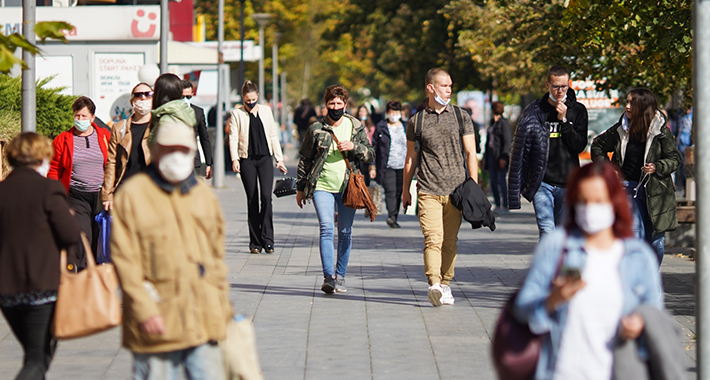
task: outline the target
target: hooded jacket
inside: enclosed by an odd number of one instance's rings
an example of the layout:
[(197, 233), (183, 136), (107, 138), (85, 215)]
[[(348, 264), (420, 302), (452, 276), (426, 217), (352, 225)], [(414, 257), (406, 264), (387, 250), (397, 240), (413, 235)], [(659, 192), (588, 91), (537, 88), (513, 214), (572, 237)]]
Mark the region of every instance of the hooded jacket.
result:
[[(510, 162), (508, 184), (509, 209), (520, 209), (521, 205), (520, 200), (521, 195), (532, 202), (534, 196), (544, 179), (548, 166), (548, 159), (550, 155), (550, 128), (547, 122), (549, 114), (556, 111), (548, 102), (549, 92), (541, 98), (532, 103), (525, 108), (519, 120), (513, 139)], [(561, 171), (569, 171), (579, 166), (579, 155), (587, 145), (588, 117), (586, 107), (582, 104), (577, 102), (575, 93), (572, 89), (568, 89), (565, 105), (567, 106), (566, 123), (560, 122), (560, 138), (562, 142), (557, 153), (566, 159), (553, 163), (557, 165), (562, 165)]]
[[(649, 176), (648, 182), (644, 185), (646, 190), (646, 204), (653, 226), (654, 234), (675, 229), (678, 223), (677, 218), (675, 192), (671, 174), (678, 169), (680, 162), (680, 157), (675, 140), (669, 128), (665, 128), (665, 118), (660, 111), (656, 111), (655, 117), (652, 121), (647, 135), (644, 153), (644, 164), (653, 163), (656, 167), (656, 172)], [(606, 131), (595, 138), (591, 147), (591, 155), (593, 160), (609, 160), (607, 153), (614, 152), (610, 160), (621, 167), (626, 153), (626, 149), (629, 139), (628, 132), (622, 127), (623, 114), (619, 121)]]
[(151, 111), (152, 112), (152, 116), (150, 128), (151, 141), (156, 129), (161, 125), (169, 122), (180, 123), (192, 128), (193, 128), (196, 123), (195, 111), (186, 103), (182, 99), (178, 99), (166, 103)]
[[(304, 199), (312, 199), (316, 184), (319, 178), (328, 154), (330, 146), (333, 144), (332, 127), (326, 123), (314, 122), (309, 128), (301, 145), (297, 176), (297, 191), (304, 191)], [(354, 148), (346, 154), (354, 171), (359, 172), (360, 162), (369, 163), (374, 160), (374, 151), (368, 140), (365, 129), (360, 121), (350, 115), (346, 114), (342, 117), (346, 117), (353, 123), (353, 133), (350, 141), (354, 142)], [(343, 195), (346, 191), (350, 173), (347, 169), (344, 181)]]

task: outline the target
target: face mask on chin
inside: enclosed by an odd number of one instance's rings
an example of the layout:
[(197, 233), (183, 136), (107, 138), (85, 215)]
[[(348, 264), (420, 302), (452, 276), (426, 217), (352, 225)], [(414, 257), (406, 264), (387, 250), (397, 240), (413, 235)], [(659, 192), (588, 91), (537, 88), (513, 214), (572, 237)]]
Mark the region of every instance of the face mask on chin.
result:
[(194, 169), (194, 154), (186, 153), (179, 151), (174, 151), (161, 157), (158, 163), (158, 170), (163, 178), (170, 183), (176, 184), (181, 182), (188, 178)]
[(565, 102), (567, 98), (567, 94), (565, 93), (564, 97), (560, 100), (558, 100), (551, 94), (553, 93), (549, 93), (549, 97), (552, 101), (556, 103), (560, 102), (564, 103)]
[(575, 204), (575, 220), (578, 227), (588, 234), (594, 234), (604, 230), (610, 227), (614, 224), (615, 218), (614, 209), (612, 203), (590, 203), (586, 204), (582, 203)]
[(435, 88), (434, 90), (435, 96), (435, 101), (439, 104), (443, 106), (447, 106), (450, 103), (451, 99), (444, 100), (444, 99), (439, 96), (439, 95)]

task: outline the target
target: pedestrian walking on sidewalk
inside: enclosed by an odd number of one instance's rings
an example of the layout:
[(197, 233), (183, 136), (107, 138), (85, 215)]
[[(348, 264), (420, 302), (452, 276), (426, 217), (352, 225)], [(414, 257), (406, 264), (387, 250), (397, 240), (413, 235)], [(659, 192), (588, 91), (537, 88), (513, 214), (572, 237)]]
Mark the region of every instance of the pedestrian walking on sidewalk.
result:
[(575, 92), (569, 87), (569, 73), (564, 67), (554, 66), (548, 72), (545, 84), (548, 90), (542, 98), (527, 106), (520, 118), (514, 135), (509, 170), (508, 187), (509, 209), (520, 209), (520, 195), (533, 203), (537, 223), (540, 237), (555, 230), (557, 225), (563, 225), (565, 218), (564, 211), (565, 187), (569, 174), (580, 165), (578, 155), (587, 147), (588, 117), (587, 108), (576, 100)]
[[(534, 379), (571, 379), (583, 374), (585, 379), (611, 380), (614, 361), (613, 349), (619, 340), (639, 339), (644, 333), (644, 318), (634, 311), (643, 304), (663, 310), (663, 303), (660, 274), (653, 253), (643, 241), (632, 237), (632, 219), (628, 199), (616, 172), (616, 166), (607, 162), (594, 162), (574, 171), (568, 183), (566, 210), (568, 217), (565, 227), (543, 237), (534, 254), (532, 264), (516, 299), (513, 311), (519, 321), (527, 321), (531, 333), (542, 336), (542, 346)], [(637, 342), (647, 352), (643, 338)]]
[(197, 179), (194, 173), (194, 157), (197, 147), (192, 124), (165, 121), (156, 129), (151, 143), (152, 161), (146, 173), (139, 173), (124, 183), (115, 195), (111, 241), (112, 259), (121, 283), (123, 298), (123, 346), (133, 353), (132, 379), (177, 379), (183, 366), (188, 379), (224, 380), (224, 370), (221, 351), (217, 342), (225, 338), (227, 325), (233, 314), (228, 295), (229, 287), (226, 278), (227, 268), (224, 262), (224, 221), (219, 202), (207, 184)]
[[(343, 204), (343, 195), (347, 190), (347, 183), (351, 174), (344, 159), (347, 154), (351, 169), (359, 173), (360, 163), (370, 163), (374, 158), (374, 151), (368, 140), (364, 127), (360, 121), (353, 117), (344, 113), (349, 98), (348, 91), (342, 85), (331, 85), (326, 89), (324, 98), (327, 109), (327, 115), (322, 123), (318, 122), (312, 124), (305, 135), (300, 151), (297, 180), (297, 205), (302, 208), (307, 200), (313, 200), (319, 223), (320, 233), (319, 245), (324, 277), (324, 282), (321, 288), (325, 293), (346, 292), (345, 277), (352, 244), (352, 227), (355, 210)], [(334, 214), (337, 206), (338, 213), (337, 224), (338, 235), (337, 258), (334, 271)], [(334, 134), (340, 143), (335, 143)]]
[(449, 104), (452, 91), (452, 81), (450, 76), (444, 69), (434, 68), (428, 71), (425, 78), (427, 101), (426, 107), (409, 120), (406, 131), (407, 151), (403, 177), (402, 203), (406, 209), (411, 203), (410, 185), (417, 167), (417, 194), (420, 224), (424, 238), (424, 264), (429, 286), (428, 297), (433, 306), (454, 305), (454, 299), (449, 285), (454, 276), (454, 269), (457, 252), (457, 237), (462, 220), (462, 214), (452, 203), (449, 196), (466, 178), (466, 168), (471, 179), (477, 180), (478, 170), (475, 137), (471, 119), (464, 110)]
[(51, 329), (60, 275), (60, 249), (79, 243), (81, 229), (77, 220), (71, 215), (65, 190), (59, 182), (46, 178), (53, 152), (50, 140), (36, 133), (28, 132), (16, 136), (6, 147), (6, 157), (13, 170), (4, 181), (0, 182), (0, 307), (13, 333), (23, 349), (24, 355), (23, 366), (16, 379), (43, 379), (50, 365), (56, 346)]
[[(63, 184), (69, 196), (69, 205), (76, 212), (75, 216), (89, 239), (93, 252), (98, 252), (99, 226), (94, 217), (101, 211), (101, 191), (104, 180), (104, 170), (107, 163), (109, 141), (111, 132), (94, 124), (96, 107), (91, 99), (85, 96), (81, 96), (75, 100), (72, 106), (74, 121), (71, 130), (60, 133), (53, 141), (54, 154), (47, 177), (58, 180)], [(76, 257), (68, 259), (70, 270), (86, 268), (86, 254), (83, 245), (79, 244), (72, 252), (76, 252)]]
[(129, 118), (116, 123), (113, 127), (109, 141), (107, 162), (104, 174), (104, 181), (101, 195), (104, 208), (107, 212), (112, 209), (113, 195), (121, 183), (135, 174), (146, 171), (150, 161), (150, 150), (148, 146), (148, 140), (150, 133), (151, 112), (152, 108), (153, 89), (147, 83), (140, 83), (132, 89), (131, 103), (133, 111)]
[[(196, 135), (199, 139), (200, 147), (205, 160), (205, 179), (208, 180), (212, 178), (212, 168), (213, 164), (212, 149), (209, 137), (204, 110), (199, 106), (192, 104), (192, 99), (195, 93), (194, 87), (191, 81), (186, 79), (182, 79), (183, 94), (182, 99), (195, 111), (196, 123), (193, 127)], [(200, 169), (202, 165), (200, 151), (195, 156), (195, 168), (196, 170)]]
[(665, 118), (658, 109), (657, 102), (652, 92), (648, 89), (640, 88), (629, 91), (625, 112), (617, 123), (593, 140), (591, 150), (592, 160), (609, 160), (608, 153), (613, 153), (611, 160), (619, 166), (634, 212), (634, 221), (633, 230), (636, 236), (646, 240), (654, 249), (660, 266), (664, 253), (665, 231), (674, 230), (678, 225), (676, 207), (675, 191), (671, 174), (677, 170), (681, 161), (675, 140), (669, 128), (665, 127)]
[(489, 174), (489, 180), (491, 187), (497, 212), (505, 212), (508, 210), (507, 176), (512, 134), (512, 129), (508, 120), (503, 116), (504, 108), (504, 103), (496, 101), (491, 105), (493, 116), (492, 124), (488, 129), (486, 147), (483, 160), (485, 167)]
[(401, 228), (397, 222), (400, 206), (402, 191), (404, 166), (407, 148), (406, 128), (401, 120), (402, 108), (400, 101), (391, 101), (386, 104), (386, 119), (378, 123), (372, 138), (372, 144), (375, 154), (375, 160), (369, 166), (369, 177), (384, 187), (385, 193), (385, 199), (388, 215), (386, 222), (390, 228)]
[(279, 140), (279, 128), (274, 119), (271, 108), (264, 104), (258, 104), (259, 94), (257, 86), (252, 81), (247, 81), (243, 84), (242, 91), (243, 107), (234, 109), (231, 113), (230, 122), (230, 136), (229, 141), (233, 170), (239, 173), (245, 189), (247, 199), (249, 236), (249, 249), (252, 254), (259, 254), (263, 248), (266, 253), (274, 253), (274, 241), (272, 195), (274, 176), (273, 163), (282, 174), (288, 172), (283, 161), (283, 156)]

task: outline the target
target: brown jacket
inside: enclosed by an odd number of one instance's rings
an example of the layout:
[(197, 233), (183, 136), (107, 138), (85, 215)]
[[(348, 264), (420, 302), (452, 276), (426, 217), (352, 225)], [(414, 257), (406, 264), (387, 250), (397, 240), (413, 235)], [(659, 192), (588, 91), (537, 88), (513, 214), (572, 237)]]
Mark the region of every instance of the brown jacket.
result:
[(65, 190), (61, 183), (55, 180), (44, 178), (31, 168), (18, 167), (13, 170), (4, 181), (0, 182), (0, 294), (17, 294), (43, 290), (57, 291), (59, 282), (59, 249), (80, 242), (80, 228), (78, 222), (70, 213)]
[[(224, 262), (224, 222), (219, 203), (209, 186), (191, 176), (186, 182), (192, 181), (193, 187), (182, 186), (173, 189), (157, 178), (154, 167), (149, 167), (148, 173), (140, 173), (127, 180), (115, 195), (111, 241), (112, 258), (123, 290), (123, 345), (132, 352), (145, 353), (169, 352), (197, 346), (210, 341), (219, 341), (225, 337), (227, 324), (233, 313), (228, 297), (227, 268)], [(162, 315), (166, 332), (162, 335), (147, 335), (140, 328), (141, 323), (155, 315)]]
[[(102, 187), (102, 201), (113, 201), (114, 192), (125, 174), (126, 166), (130, 156), (133, 138), (130, 128), (132, 121), (132, 116), (127, 119), (119, 122), (113, 126), (108, 146), (108, 155), (104, 175), (104, 183)], [(146, 161), (146, 165), (150, 165), (150, 150), (148, 144), (148, 138), (150, 134), (150, 123), (142, 137), (141, 145)]]

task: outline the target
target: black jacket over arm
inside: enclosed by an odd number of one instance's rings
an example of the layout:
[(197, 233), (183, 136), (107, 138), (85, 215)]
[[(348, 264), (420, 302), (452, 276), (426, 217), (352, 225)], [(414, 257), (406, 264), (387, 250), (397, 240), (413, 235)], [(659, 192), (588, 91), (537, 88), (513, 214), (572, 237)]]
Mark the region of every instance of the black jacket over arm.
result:
[[(205, 157), (205, 164), (208, 166), (213, 166), (213, 161), (212, 150), (210, 140), (207, 129), (206, 119), (205, 117), (204, 110), (200, 107), (193, 105), (191, 106), (195, 113), (196, 121), (196, 125), (194, 126), (195, 132), (199, 137), (201, 146)], [(200, 158), (198, 153), (195, 160), (195, 167), (200, 167), (201, 165)]]

